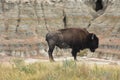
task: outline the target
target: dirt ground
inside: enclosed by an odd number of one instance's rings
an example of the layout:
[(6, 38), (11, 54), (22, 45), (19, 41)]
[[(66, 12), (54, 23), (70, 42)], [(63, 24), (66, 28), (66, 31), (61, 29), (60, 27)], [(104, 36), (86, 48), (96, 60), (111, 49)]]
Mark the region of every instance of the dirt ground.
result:
[[(109, 60), (103, 59), (95, 58), (81, 57), (77, 56), (78, 62), (77, 60), (78, 63), (81, 62), (89, 64), (96, 64), (101, 65), (105, 64), (112, 65), (120, 65), (120, 60)], [(26, 64), (31, 64), (37, 62), (50, 62), (48, 58), (49, 57), (31, 57), (27, 58), (22, 58)], [(0, 63), (4, 64), (7, 65), (5, 64), (10, 64), (12, 59), (16, 59), (18, 58), (22, 59), (20, 57), (16, 57), (4, 56), (0, 56)], [(63, 57), (54, 57), (55, 61), (56, 62), (60, 62), (68, 60), (73, 60), (73, 57), (67, 56), (68, 57), (61, 56)]]

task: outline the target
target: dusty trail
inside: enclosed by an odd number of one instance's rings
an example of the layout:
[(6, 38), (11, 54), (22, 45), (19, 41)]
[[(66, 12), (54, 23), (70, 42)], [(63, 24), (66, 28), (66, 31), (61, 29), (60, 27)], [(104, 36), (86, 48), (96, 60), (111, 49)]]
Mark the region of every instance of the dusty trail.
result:
[[(84, 63), (91, 64), (104, 65), (104, 64), (111, 65), (120, 65), (120, 60), (109, 60), (96, 58), (82, 57), (77, 56), (78, 61), (76, 62), (79, 63)], [(26, 64), (31, 64), (37, 62), (46, 62), (46, 63), (50, 62), (48, 58), (49, 57), (32, 57), (28, 58), (22, 58)], [(17, 57), (12, 57), (6, 56), (2, 57), (4, 56), (0, 56), (0, 63), (5, 64), (11, 64), (11, 60), (13, 59), (17, 59)], [(66, 56), (62, 57), (64, 56), (60, 57), (54, 57), (56, 63), (57, 62), (62, 62), (67, 60), (71, 60), (74, 61), (73, 58), (74, 57)], [(18, 59), (20, 58), (21, 59), (19, 56)]]
[[(95, 58), (79, 57), (78, 56), (78, 61), (76, 62), (80, 63), (78, 62), (83, 62), (89, 64), (97, 64), (101, 65), (105, 64), (114, 65), (120, 65), (120, 60), (108, 60)], [(49, 62), (49, 60), (47, 59), (36, 59), (32, 58), (28, 58), (24, 60), (26, 64), (27, 63), (28, 64), (38, 62)], [(57, 58), (53, 58), (55, 59), (55, 62), (61, 62), (67, 60), (73, 60), (73, 57), (61, 57)]]

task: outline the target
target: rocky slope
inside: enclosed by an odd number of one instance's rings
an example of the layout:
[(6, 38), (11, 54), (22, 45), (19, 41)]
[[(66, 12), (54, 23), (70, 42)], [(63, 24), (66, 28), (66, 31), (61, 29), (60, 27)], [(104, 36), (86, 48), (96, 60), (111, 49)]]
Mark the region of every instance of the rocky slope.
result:
[(1, 54), (6, 53), (9, 55), (18, 56), (28, 56), (33, 55), (46, 54), (47, 47), (45, 39), (45, 35), (48, 31), (52, 31), (63, 28), (74, 27), (80, 27), (88, 29), (91, 32), (93, 32), (99, 35), (100, 41), (100, 48), (96, 51), (98, 52), (97, 57), (101, 57), (103, 55), (107, 57), (108, 56), (114, 56), (118, 58), (119, 58), (120, 50), (120, 1), (118, 0), (0, 0), (0, 48)]

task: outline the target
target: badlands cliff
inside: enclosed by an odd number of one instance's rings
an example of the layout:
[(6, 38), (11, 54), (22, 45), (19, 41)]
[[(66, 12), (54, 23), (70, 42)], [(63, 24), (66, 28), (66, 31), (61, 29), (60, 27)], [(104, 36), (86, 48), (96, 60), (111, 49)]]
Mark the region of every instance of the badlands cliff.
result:
[(107, 58), (120, 58), (120, 0), (0, 0), (0, 50), (1, 54), (6, 53), (4, 54), (15, 56), (26, 56), (42, 54), (47, 53), (47, 45), (45, 39), (45, 35), (48, 31), (52, 31), (63, 28), (76, 27), (78, 27), (85, 28), (91, 32), (93, 32), (99, 36), (100, 40), (100, 46), (98, 50), (96, 55), (94, 55), (94, 57)]

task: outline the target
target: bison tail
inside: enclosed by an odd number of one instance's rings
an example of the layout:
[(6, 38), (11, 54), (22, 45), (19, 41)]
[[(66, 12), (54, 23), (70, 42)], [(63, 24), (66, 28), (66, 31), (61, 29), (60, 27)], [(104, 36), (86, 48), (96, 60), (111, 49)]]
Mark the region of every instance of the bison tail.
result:
[(46, 36), (46, 41), (48, 41), (49, 35), (49, 33), (47, 33)]

